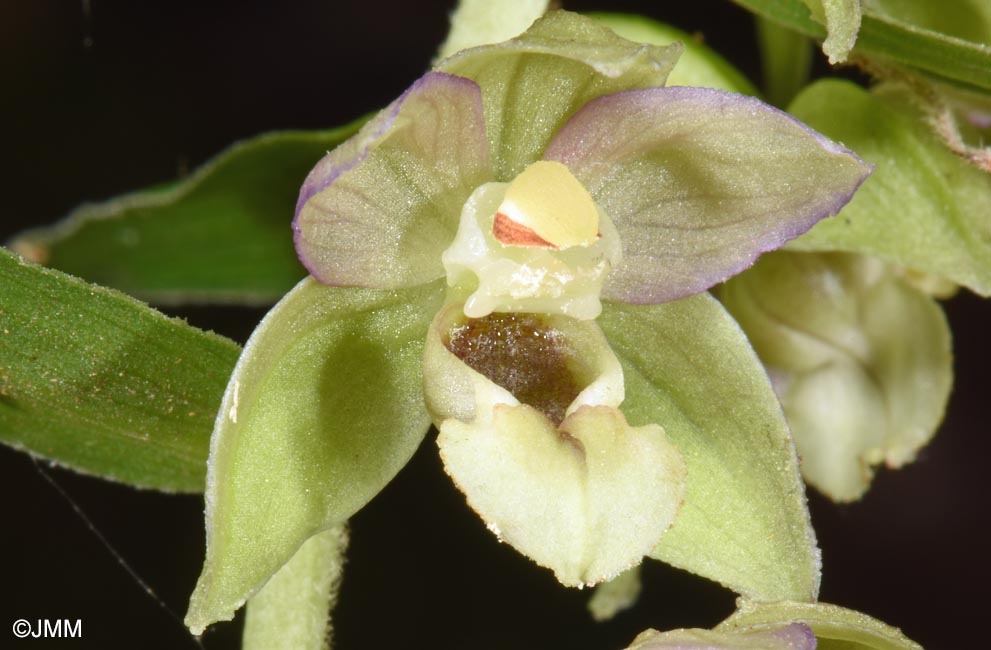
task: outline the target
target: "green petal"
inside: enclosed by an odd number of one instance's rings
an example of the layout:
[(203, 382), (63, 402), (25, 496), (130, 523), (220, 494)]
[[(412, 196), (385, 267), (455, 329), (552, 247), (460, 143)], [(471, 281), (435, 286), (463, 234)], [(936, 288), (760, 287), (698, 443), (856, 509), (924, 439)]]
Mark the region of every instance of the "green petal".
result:
[(331, 630), (329, 623), (329, 614), (335, 603), (343, 571), (344, 553), (348, 540), (346, 526), (340, 525), (317, 534), (306, 541), (292, 557), (247, 604), (242, 650), (329, 650)]
[(421, 373), (423, 342), (431, 315), (439, 308), (443, 293), (441, 283), (392, 292), (327, 288), (308, 277), (274, 307), (249, 340), (228, 386), (212, 438), (207, 491), (207, 555), (204, 569), (191, 601), (186, 623), (196, 634), (216, 620), (227, 620), (311, 535), (347, 519), (377, 494), (408, 461), (430, 426), (422, 400)]
[(547, 11), (551, 0), (461, 0), (451, 17), (451, 28), (446, 40), (440, 49), (438, 57), (448, 57), (463, 49), (509, 40), (523, 32), (537, 19)]
[(4, 249), (0, 251), (0, 442), (86, 473), (133, 485), (169, 491), (194, 492), (203, 491), (209, 435), (225, 384), (237, 358), (238, 346), (228, 339), (192, 328), (179, 319), (171, 319), (124, 295), (24, 261)]
[[(547, 316), (543, 337), (557, 342), (575, 362), (589, 365), (578, 373), (586, 380), (559, 423), (476, 371), (449, 351), (443, 341), (459, 320), (459, 304), (453, 303), (437, 316), (429, 336), (425, 358), (426, 398), (441, 432), (437, 440), (446, 470), (493, 533), (539, 564), (552, 569), (562, 584), (581, 587), (608, 580), (640, 562), (668, 529), (680, 506), (684, 484), (684, 462), (656, 423), (631, 428), (616, 406), (622, 399), (622, 379), (617, 362), (594, 322)], [(542, 362), (550, 361), (530, 352), (520, 371), (540, 372)], [(560, 383), (569, 378), (555, 377)]]
[(781, 409), (761, 365), (735, 322), (710, 295), (704, 294), (652, 307), (606, 303), (599, 322), (623, 366), (627, 386), (623, 410), (632, 425), (659, 422), (686, 459), (688, 482), (684, 504), (671, 530), (667, 532), (651, 556), (716, 581), (750, 597), (763, 600), (813, 600), (819, 588), (819, 555), (810, 525), (794, 449)]
[(550, 138), (572, 114), (593, 98), (625, 89), (662, 86), (682, 49), (679, 43), (663, 47), (630, 43), (591, 19), (565, 12), (549, 12), (521, 36), (508, 42), (466, 50), (439, 63), (437, 70), (474, 79), (482, 88), (486, 128), (496, 181), (509, 182), (529, 164), (539, 159)]
[(868, 489), (874, 466), (882, 462), (894, 468), (909, 462), (934, 434), (944, 412), (953, 378), (949, 328), (938, 304), (904, 283), (881, 262), (860, 256), (836, 254), (826, 255), (776, 252), (765, 256), (756, 266), (727, 283), (719, 293), (725, 305), (743, 327), (772, 377), (794, 435), (806, 481), (838, 502), (857, 499)]
[(742, 73), (700, 39), (674, 27), (642, 16), (610, 13), (591, 13), (591, 17), (627, 40), (661, 46), (679, 42), (684, 46), (684, 50), (667, 79), (666, 86), (690, 86), (715, 88), (750, 95), (759, 95), (758, 91)]
[(874, 163), (877, 170), (836, 218), (824, 221), (789, 246), (794, 249), (812, 251), (835, 250), (873, 254), (900, 265), (944, 277), (965, 286), (982, 295), (991, 297), (991, 198), (991, 177), (949, 152), (901, 94), (874, 95), (846, 81), (823, 81), (807, 88), (790, 107), (791, 112), (814, 127), (856, 149), (866, 161)]
[(13, 248), (33, 260), (159, 304), (206, 303), (273, 304), (306, 274), (292, 250), (289, 224), (302, 178), (321, 156), (356, 132), (357, 123), (329, 131), (272, 133), (236, 144), (171, 188), (147, 190), (79, 208), (57, 225), (23, 233), (11, 243)]
[(603, 290), (603, 298), (635, 303), (664, 302), (701, 292), (750, 266), (758, 256), (803, 233), (824, 217), (836, 214), (868, 175), (871, 169), (848, 150), (806, 127), (794, 118), (751, 97), (708, 88), (672, 87), (620, 92), (588, 102), (556, 135), (543, 156), (566, 164), (614, 224), (622, 242), (622, 261), (613, 266)]
[(398, 99), (367, 124), (363, 130), (319, 162), (306, 179), (300, 191), (294, 225), (298, 257), (314, 277), (325, 284), (389, 289), (415, 286), (444, 276), (440, 256), (455, 236), (461, 208), (476, 187), (490, 179), (480, 88), (469, 79), (433, 72), (419, 79)]
[(824, 603), (797, 603), (791, 602), (769, 603), (756, 603), (743, 600), (737, 612), (718, 626), (717, 630), (734, 630), (797, 622), (810, 626), (820, 643), (820, 650), (834, 649), (855, 650), (922, 650), (921, 646), (907, 638), (897, 629), (859, 612)]

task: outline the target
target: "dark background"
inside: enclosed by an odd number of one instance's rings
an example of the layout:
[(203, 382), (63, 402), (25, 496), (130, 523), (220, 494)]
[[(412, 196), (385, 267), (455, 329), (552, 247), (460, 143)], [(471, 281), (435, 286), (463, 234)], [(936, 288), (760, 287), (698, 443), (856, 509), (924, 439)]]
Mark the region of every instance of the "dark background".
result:
[[(0, 132), (3, 144), (1, 237), (5, 239), (25, 226), (52, 223), (78, 204), (176, 178), (238, 139), (275, 129), (336, 126), (386, 104), (425, 70), (447, 27), (448, 2), (242, 2), (6, 0), (0, 4)], [(711, 583), (649, 560), (645, 566), (645, 589), (638, 606), (607, 624), (594, 625), (584, 610), (588, 592), (569, 590), (488, 533), (444, 475), (431, 436), (408, 468), (353, 521), (352, 544), (335, 624), (338, 649), (393, 647), (621, 649), (643, 628), (711, 627), (733, 610), (733, 595)], [(5, 575), (0, 603), (0, 647), (196, 648), (180, 621), (201, 566), (204, 540), (201, 498), (143, 492), (50, 468), (46, 469), (149, 585), (154, 598), (132, 579), (25, 455), (0, 447), (0, 561)], [(991, 577), (986, 556), (988, 439), (985, 433), (991, 306), (964, 292), (945, 305), (955, 334), (957, 384), (945, 425), (916, 463), (898, 472), (882, 471), (865, 500), (839, 507), (811, 494), (812, 516), (825, 557), (822, 599), (864, 611), (899, 627), (928, 648), (959, 647), (971, 639), (971, 630), (985, 621), (987, 597), (972, 597)], [(750, 17), (728, 2), (600, 2), (565, 2), (568, 9), (638, 11), (697, 33), (754, 79), (759, 79)], [(16, 641), (9, 628), (17, 618), (82, 618), (83, 640)], [(194, 309), (177, 313), (243, 342), (264, 311)], [(238, 625), (219, 625), (203, 637), (207, 649), (237, 648)]]

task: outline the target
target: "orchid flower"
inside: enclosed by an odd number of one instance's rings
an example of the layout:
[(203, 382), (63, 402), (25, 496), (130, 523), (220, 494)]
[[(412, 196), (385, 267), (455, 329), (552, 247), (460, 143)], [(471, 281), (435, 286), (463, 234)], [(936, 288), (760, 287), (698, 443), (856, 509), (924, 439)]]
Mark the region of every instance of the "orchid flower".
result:
[[(186, 620), (195, 631), (234, 610), (303, 540), (356, 512), (402, 468), (434, 422), (446, 470), (491, 531), (573, 587), (609, 580), (654, 552), (704, 479), (691, 473), (694, 460), (713, 451), (673, 443), (685, 412), (661, 422), (650, 408), (625, 406), (629, 377), (614, 349), (656, 322), (656, 304), (700, 294), (840, 209), (871, 170), (851, 152), (754, 98), (703, 88), (662, 87), (682, 47), (636, 45), (573, 13), (551, 12), (513, 41), (461, 51), (444, 60), (315, 167), (302, 186), (293, 224), (299, 258), (311, 274), (271, 312), (248, 343), (224, 399), (212, 443), (207, 496), (208, 558)], [(757, 558), (766, 565), (795, 563), (802, 578), (771, 597), (814, 599), (819, 565), (784, 420), (761, 435), (791, 505), (770, 508), (789, 512), (786, 527), (801, 543), (777, 559)], [(672, 560), (706, 573), (745, 593), (748, 589), (731, 562), (685, 544)], [(746, 388), (760, 393), (742, 410), (726, 405), (740, 423), (759, 412), (781, 417), (763, 373)], [(324, 393), (326, 377), (338, 377), (356, 388), (356, 399)], [(259, 432), (282, 427), (304, 430), (291, 445)], [(727, 372), (757, 361), (747, 353), (726, 352)], [(303, 503), (290, 506), (275, 495), (287, 482)], [(734, 345), (746, 345), (735, 325), (718, 325)], [(723, 313), (712, 299), (700, 298), (715, 320)], [(699, 527), (703, 518), (689, 513), (683, 528)], [(745, 393), (726, 388), (729, 401)]]

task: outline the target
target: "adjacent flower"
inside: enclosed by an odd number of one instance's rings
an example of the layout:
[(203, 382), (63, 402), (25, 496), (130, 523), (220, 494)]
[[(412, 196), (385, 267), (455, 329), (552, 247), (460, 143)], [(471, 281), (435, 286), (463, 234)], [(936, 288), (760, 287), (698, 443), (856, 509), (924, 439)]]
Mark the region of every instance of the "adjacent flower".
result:
[(299, 257), (314, 277), (328, 285), (394, 289), (423, 285), (447, 276), (447, 302), (429, 331), (424, 371), (427, 406), (440, 432), (439, 443), (446, 468), (492, 531), (572, 585), (594, 584), (640, 562), (674, 520), (684, 492), (685, 465), (658, 424), (630, 428), (619, 407), (624, 397), (622, 369), (595, 323), (602, 299), (654, 304), (698, 293), (749, 266), (762, 252), (773, 249), (840, 209), (869, 171), (854, 155), (788, 116), (752, 98), (709, 89), (661, 87), (679, 49), (633, 45), (566, 13), (548, 15), (515, 41), (461, 52), (422, 78), (351, 140), (316, 165), (301, 189), (294, 226)]
[(768, 370), (792, 430), (806, 482), (836, 501), (857, 500), (867, 491), (877, 464), (897, 468), (910, 462), (935, 433), (944, 413), (952, 382), (951, 333), (938, 303), (903, 280), (894, 268), (875, 258), (844, 253), (818, 254), (779, 251), (766, 256), (751, 269), (722, 286), (719, 297), (741, 325)]

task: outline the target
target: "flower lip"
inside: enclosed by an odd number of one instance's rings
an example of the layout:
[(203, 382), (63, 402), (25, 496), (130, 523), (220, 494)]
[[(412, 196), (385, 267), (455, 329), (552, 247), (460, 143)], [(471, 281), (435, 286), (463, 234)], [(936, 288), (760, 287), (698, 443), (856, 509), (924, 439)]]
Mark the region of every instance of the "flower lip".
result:
[[(429, 331), (424, 361), (424, 390), (428, 409), (436, 425), (451, 417), (467, 423), (488, 415), (476, 408), (478, 403), (502, 403), (517, 407), (535, 394), (537, 403), (528, 404), (547, 417), (544, 405), (566, 418), (583, 406), (619, 407), (625, 396), (622, 368), (595, 322), (578, 320), (561, 315), (495, 314), (486, 320), (466, 318), (461, 302), (452, 300), (436, 315)], [(538, 376), (526, 376), (524, 370), (534, 366), (539, 368)]]
[[(584, 383), (592, 383), (586, 376), (592, 373), (569, 346), (563, 333), (535, 314), (496, 313), (479, 319), (468, 319), (450, 329), (444, 342), (449, 351), (469, 367), (510, 392), (520, 402), (531, 406), (542, 412), (557, 427), (564, 419), (566, 410), (577, 397)], [(525, 372), (521, 368), (521, 360), (527, 366)]]

